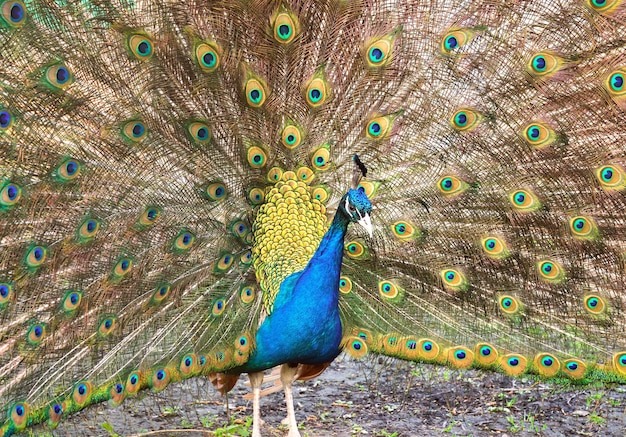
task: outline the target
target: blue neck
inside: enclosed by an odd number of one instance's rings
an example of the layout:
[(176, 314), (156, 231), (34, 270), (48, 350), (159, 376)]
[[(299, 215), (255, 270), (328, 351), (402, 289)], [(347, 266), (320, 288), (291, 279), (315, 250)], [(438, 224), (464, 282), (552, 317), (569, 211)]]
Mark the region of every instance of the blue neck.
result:
[[(302, 272), (302, 277), (319, 277), (324, 283), (335, 284), (331, 289), (334, 291), (334, 301), (338, 301), (338, 287), (344, 248), (344, 238), (350, 221), (340, 212), (338, 211), (333, 218), (333, 222), (324, 236), (312, 258)], [(316, 287), (315, 290), (326, 294), (328, 291), (321, 287)]]

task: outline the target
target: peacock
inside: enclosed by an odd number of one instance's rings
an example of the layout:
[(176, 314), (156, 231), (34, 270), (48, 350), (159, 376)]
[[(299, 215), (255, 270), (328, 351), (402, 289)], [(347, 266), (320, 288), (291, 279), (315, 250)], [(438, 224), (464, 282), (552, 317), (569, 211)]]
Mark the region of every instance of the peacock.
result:
[(261, 436), (260, 400), (264, 371), (278, 366), (286, 400), (290, 437), (299, 436), (291, 389), (294, 380), (317, 377), (342, 351), (356, 358), (379, 355), (462, 368), (475, 367), (509, 374), (626, 383), (626, 2), (619, 0), (422, 0), (1, 0), (0, 5), (0, 407), (0, 434), (6, 437), (39, 425), (52, 429), (66, 417), (101, 401), (117, 406), (147, 389), (157, 391), (187, 378), (208, 378), (225, 394), (243, 373), (249, 374), (254, 399), (253, 437)]

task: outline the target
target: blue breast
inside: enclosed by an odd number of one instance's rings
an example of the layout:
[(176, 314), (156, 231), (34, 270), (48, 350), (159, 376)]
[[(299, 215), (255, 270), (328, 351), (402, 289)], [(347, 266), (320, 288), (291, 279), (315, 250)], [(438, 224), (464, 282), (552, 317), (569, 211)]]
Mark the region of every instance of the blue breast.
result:
[(336, 217), (329, 230), (325, 235), (313, 257), (302, 271), (293, 274), (284, 280), (274, 303), (274, 310), (263, 322), (257, 332), (255, 349), (249, 360), (243, 367), (242, 372), (252, 372), (269, 368), (285, 363), (319, 364), (332, 361), (340, 352), (339, 346), (342, 338), (342, 329), (338, 306), (339, 292), (338, 288), (343, 251), (343, 242), (348, 222)]

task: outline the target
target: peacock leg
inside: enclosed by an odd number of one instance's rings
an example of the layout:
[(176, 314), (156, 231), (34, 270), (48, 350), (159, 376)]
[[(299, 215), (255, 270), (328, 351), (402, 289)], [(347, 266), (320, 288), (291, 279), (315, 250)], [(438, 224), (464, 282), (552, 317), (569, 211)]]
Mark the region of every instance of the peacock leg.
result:
[(260, 392), (261, 386), (263, 382), (263, 372), (255, 372), (248, 374), (250, 382), (253, 392), (253, 430), (252, 437), (261, 437), (260, 428), (261, 423), (260, 412)]
[(230, 414), (229, 403), (229, 399), (228, 392), (224, 394), (224, 398), (226, 414), (228, 422), (229, 424), (231, 419)]
[(300, 437), (293, 404), (292, 385), (297, 376), (298, 366), (296, 365), (283, 364), (281, 367), (281, 381), (285, 391), (285, 396), (287, 408), (287, 420), (289, 428), (288, 437)]

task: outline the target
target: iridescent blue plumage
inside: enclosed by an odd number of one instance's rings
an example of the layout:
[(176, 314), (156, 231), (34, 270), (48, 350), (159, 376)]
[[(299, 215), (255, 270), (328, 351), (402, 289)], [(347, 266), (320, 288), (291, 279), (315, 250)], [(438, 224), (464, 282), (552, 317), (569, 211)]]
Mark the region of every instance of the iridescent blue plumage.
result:
[(270, 368), (284, 363), (307, 364), (320, 364), (332, 361), (340, 352), (339, 346), (342, 338), (342, 329), (338, 306), (339, 296), (339, 283), (344, 247), (344, 239), (350, 222), (357, 222), (371, 213), (372, 207), (370, 201), (362, 190), (351, 189), (342, 199), (330, 227), (324, 236), (315, 253), (304, 269), (289, 276), (284, 280), (276, 297), (272, 313), (265, 318), (256, 334), (256, 348), (245, 365), (239, 371), (253, 372)]

